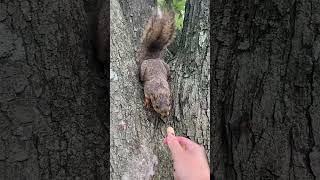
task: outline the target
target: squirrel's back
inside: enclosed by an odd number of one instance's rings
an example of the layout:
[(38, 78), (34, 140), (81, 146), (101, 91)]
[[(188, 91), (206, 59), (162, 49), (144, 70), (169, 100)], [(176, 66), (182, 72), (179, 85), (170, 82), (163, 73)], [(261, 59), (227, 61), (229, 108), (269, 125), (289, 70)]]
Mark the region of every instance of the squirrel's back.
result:
[(142, 37), (141, 46), (142, 60), (151, 59), (161, 58), (164, 49), (171, 43), (174, 38), (175, 32), (175, 28), (174, 17), (173, 13), (171, 13), (167, 11), (163, 11), (158, 9), (158, 10), (154, 12), (152, 16), (150, 17), (148, 22), (146, 26)]

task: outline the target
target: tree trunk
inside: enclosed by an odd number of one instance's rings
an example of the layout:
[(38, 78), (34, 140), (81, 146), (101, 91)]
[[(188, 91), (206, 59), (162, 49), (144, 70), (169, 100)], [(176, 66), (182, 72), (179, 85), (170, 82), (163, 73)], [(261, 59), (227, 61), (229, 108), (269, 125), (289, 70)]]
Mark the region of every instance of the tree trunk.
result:
[(101, 100), (105, 97), (106, 88), (96, 85), (99, 81), (98, 70), (93, 54), (93, 49), (89, 41), (91, 36), (86, 24), (91, 24), (89, 14), (96, 9), (85, 9), (85, 7), (95, 6), (94, 2), (87, 3), (79, 0), (57, 1), (29, 1), (25, 0), (15, 1), (4, 0), (0, 2), (0, 103), (1, 107), (0, 116), (0, 180), (27, 179), (37, 180), (48, 179), (107, 179), (109, 157), (108, 152), (108, 130), (103, 121), (108, 118), (105, 110), (106, 102)]
[(141, 0), (133, 2), (129, 1), (121, 1), (111, 0), (111, 60), (110, 75), (111, 87), (110, 91), (111, 115), (110, 128), (111, 140), (111, 179), (173, 179), (172, 175), (173, 171), (171, 158), (167, 149), (162, 143), (166, 133), (166, 128), (170, 125), (175, 127), (177, 135), (188, 136), (192, 139), (197, 141), (205, 146), (206, 150), (209, 151), (209, 76), (209, 60), (208, 19), (208, 1), (191, 1), (187, 6), (185, 26), (182, 37), (178, 37), (181, 41), (178, 48), (173, 48), (175, 52), (176, 56), (171, 59), (165, 59), (170, 62), (172, 73), (172, 81), (170, 82), (174, 99), (174, 105), (172, 115), (167, 122), (163, 122), (156, 113), (143, 107), (143, 87), (141, 83), (138, 79), (138, 67), (136, 63), (138, 60), (135, 55), (140, 45), (139, 41), (146, 21), (151, 14), (151, 6), (146, 7), (148, 0)]
[(157, 114), (144, 108), (142, 104), (143, 90), (142, 85), (138, 80), (138, 69), (136, 56), (144, 24), (151, 13), (153, 2), (145, 0), (129, 1), (111, 1), (110, 80), (110, 102), (111, 106), (110, 121), (110, 166), (109, 170), (108, 130), (109, 126), (107, 120), (108, 113), (107, 80), (103, 76), (103, 65), (96, 60), (93, 46), (95, 34), (96, 16), (101, 5), (100, 1), (82, 1), (78, 0), (60, 1), (11, 1), (5, 0), (0, 2), (0, 108), (0, 179), (12, 180), (17, 179), (108, 179), (107, 173), (111, 170), (111, 179), (150, 179), (154, 175), (153, 179), (172, 179), (172, 165), (168, 150), (162, 143), (168, 125), (174, 126), (178, 135), (187, 136), (204, 145), (209, 152), (209, 88), (208, 16), (207, 1), (191, 1), (188, 5), (184, 30), (180, 39), (179, 48), (173, 48), (175, 55), (170, 61), (173, 78), (171, 83), (175, 106), (171, 118), (166, 122), (161, 121)]
[(320, 2), (315, 0), (273, 1), (243, 1), (215, 1), (212, 5), (212, 22), (211, 26), (213, 41), (212, 90), (214, 98), (212, 103), (214, 124), (212, 131), (214, 135), (212, 147), (213, 159), (212, 165), (216, 179), (223, 180), (244, 179), (248, 180), (265, 179), (301, 179), (320, 180), (320, 174), (320, 110), (320, 71), (319, 67), (320, 43)]
[(205, 147), (208, 157), (210, 148), (209, 144), (210, 138), (210, 88), (210, 71), (209, 20), (209, 1), (205, 0), (200, 0), (198, 1), (188, 1), (186, 4), (186, 11), (184, 24), (178, 44), (176, 51), (176, 56), (173, 61), (170, 61), (171, 70), (173, 71), (171, 84), (172, 92), (174, 99), (174, 114), (169, 123), (172, 123), (177, 131), (177, 134), (187, 137), (197, 142)]

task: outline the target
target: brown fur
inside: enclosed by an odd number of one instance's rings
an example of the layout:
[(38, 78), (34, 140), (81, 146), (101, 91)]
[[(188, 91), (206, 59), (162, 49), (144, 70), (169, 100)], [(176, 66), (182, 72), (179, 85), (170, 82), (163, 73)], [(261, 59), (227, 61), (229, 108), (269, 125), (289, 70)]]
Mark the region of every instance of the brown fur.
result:
[(161, 58), (162, 56), (163, 51), (171, 42), (174, 39), (175, 33), (174, 15), (172, 13), (165, 11), (162, 12), (162, 16), (160, 18), (159, 12), (157, 11), (156, 10), (150, 18), (145, 28), (145, 30), (142, 37), (142, 58), (143, 60)]
[(160, 114), (162, 118), (168, 116), (171, 109), (171, 96), (170, 87), (168, 82), (170, 75), (170, 69), (168, 64), (162, 59), (162, 55), (165, 48), (170, 44), (174, 37), (175, 29), (173, 15), (167, 12), (163, 12), (160, 16), (159, 12), (155, 12), (149, 20), (144, 32), (142, 39), (142, 48), (141, 46), (142, 55), (140, 63), (140, 78), (144, 83), (144, 105), (148, 108), (152, 106), (154, 110)]

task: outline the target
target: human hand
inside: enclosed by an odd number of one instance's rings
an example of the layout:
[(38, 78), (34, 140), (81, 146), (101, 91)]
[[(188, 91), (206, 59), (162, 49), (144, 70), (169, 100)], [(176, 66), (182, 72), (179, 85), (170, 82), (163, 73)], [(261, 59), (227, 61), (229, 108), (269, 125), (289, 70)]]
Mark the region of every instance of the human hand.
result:
[(175, 136), (169, 132), (168, 135), (164, 140), (164, 143), (167, 144), (171, 152), (172, 158), (174, 162), (174, 176), (176, 180), (210, 180), (210, 171), (205, 153), (204, 148), (198, 144), (194, 142), (189, 139), (179, 136)]

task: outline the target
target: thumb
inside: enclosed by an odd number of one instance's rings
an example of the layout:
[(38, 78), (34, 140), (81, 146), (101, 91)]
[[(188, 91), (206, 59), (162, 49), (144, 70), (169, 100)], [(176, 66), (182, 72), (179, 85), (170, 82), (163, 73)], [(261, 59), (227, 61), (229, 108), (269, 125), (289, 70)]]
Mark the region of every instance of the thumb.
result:
[(174, 135), (170, 134), (168, 134), (166, 141), (170, 150), (172, 155), (172, 159), (175, 160), (177, 157), (183, 153), (183, 150), (179, 142), (178, 141), (178, 140)]

